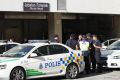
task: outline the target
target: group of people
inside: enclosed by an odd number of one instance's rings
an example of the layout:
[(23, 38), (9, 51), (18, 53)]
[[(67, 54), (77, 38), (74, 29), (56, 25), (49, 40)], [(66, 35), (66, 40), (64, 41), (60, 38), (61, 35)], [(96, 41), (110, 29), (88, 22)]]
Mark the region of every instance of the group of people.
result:
[(75, 50), (81, 50), (84, 57), (85, 65), (85, 70), (86, 74), (89, 74), (91, 72), (96, 72), (101, 73), (102, 71), (102, 66), (100, 58), (101, 56), (100, 47), (101, 49), (101, 44), (100, 40), (99, 40), (97, 35), (92, 35), (89, 33), (85, 35), (81, 35), (81, 33), (78, 37), (78, 40), (75, 39), (75, 35), (73, 34), (70, 35), (70, 40), (69, 38), (66, 42), (66, 45), (70, 47)]

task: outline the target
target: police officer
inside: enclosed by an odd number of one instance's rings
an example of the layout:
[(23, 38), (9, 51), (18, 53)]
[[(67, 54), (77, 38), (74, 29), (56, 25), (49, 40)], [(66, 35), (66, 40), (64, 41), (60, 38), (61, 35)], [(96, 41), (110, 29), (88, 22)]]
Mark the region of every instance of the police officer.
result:
[(89, 55), (89, 51), (88, 53), (89, 47), (89, 43), (86, 39), (86, 37), (87, 36), (83, 35), (82, 41), (79, 42), (80, 50), (82, 51), (84, 58), (85, 64), (85, 68), (86, 74), (89, 74), (90, 70)]
[(78, 44), (76, 46), (76, 50), (80, 50), (79, 42), (82, 41), (82, 36), (83, 38), (82, 34), (79, 34), (78, 39)]
[(96, 64), (95, 53), (95, 49), (93, 45), (93, 41), (94, 42), (91, 34), (89, 33), (85, 36), (87, 36), (87, 41), (88, 41), (90, 45), (89, 49), (90, 59), (91, 68), (92, 70), (90, 71), (95, 72), (96, 68)]
[(82, 36), (83, 38), (82, 34), (79, 34), (78, 38), (78, 42), (81, 41), (82, 41)]
[(102, 72), (102, 68), (101, 59), (100, 60), (101, 54), (100, 50), (101, 46), (101, 43), (98, 39), (97, 35), (93, 35), (94, 44), (93, 44), (95, 48), (95, 57), (97, 65), (97, 72), (100, 73)]
[(77, 43), (78, 44), (77, 40), (75, 40), (75, 35), (73, 34), (71, 34), (70, 37), (71, 38), (66, 41), (66, 45), (70, 47), (75, 50), (76, 48)]

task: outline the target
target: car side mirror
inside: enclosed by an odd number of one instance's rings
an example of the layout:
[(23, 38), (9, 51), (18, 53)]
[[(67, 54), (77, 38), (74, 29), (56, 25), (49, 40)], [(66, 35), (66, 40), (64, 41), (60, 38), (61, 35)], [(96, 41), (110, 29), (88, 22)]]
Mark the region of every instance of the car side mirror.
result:
[(37, 54), (35, 53), (31, 53), (33, 54), (30, 54), (29, 58), (37, 57)]

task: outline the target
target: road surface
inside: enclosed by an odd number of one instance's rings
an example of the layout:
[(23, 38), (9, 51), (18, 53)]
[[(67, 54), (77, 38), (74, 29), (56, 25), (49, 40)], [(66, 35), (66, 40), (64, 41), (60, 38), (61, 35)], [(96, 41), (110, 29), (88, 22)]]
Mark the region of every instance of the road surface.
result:
[[(74, 80), (120, 80), (120, 70), (104, 70), (103, 73), (93, 73), (85, 75), (86, 74), (82, 74), (76, 79), (71, 79)], [(69, 79), (65, 79), (65, 77), (51, 77), (50, 78), (46, 78), (34, 79), (31, 80), (71, 80)]]

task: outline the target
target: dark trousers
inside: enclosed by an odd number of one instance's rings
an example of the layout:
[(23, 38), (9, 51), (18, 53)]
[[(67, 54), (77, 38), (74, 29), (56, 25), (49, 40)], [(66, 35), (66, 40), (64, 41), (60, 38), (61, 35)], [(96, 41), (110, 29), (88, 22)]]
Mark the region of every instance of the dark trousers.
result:
[(96, 64), (95, 53), (93, 51), (90, 51), (90, 62), (91, 68), (94, 72), (96, 68)]
[(89, 56), (84, 56), (85, 65), (85, 69), (86, 73), (89, 73), (90, 71), (90, 65)]
[(102, 65), (100, 57), (101, 57), (101, 53), (98, 51), (99, 52), (95, 52), (95, 56), (97, 67), (98, 72), (101, 72), (102, 70)]
[(102, 64), (101, 63), (97, 63), (97, 72), (102, 72)]

